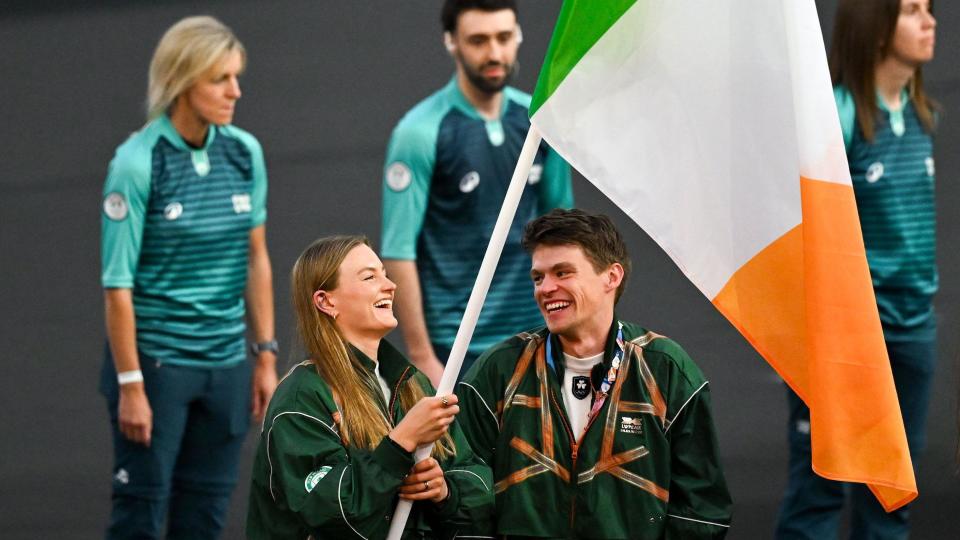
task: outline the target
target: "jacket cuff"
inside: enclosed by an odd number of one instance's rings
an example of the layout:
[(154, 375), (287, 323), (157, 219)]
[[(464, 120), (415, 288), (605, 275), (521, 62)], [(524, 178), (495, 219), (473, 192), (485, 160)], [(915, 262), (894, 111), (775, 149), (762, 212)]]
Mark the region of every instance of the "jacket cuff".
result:
[(407, 451), (388, 436), (384, 436), (380, 443), (372, 453), (373, 459), (384, 468), (387, 472), (402, 480), (410, 471), (414, 464), (413, 454)]
[(445, 519), (455, 515), (459, 507), (459, 489), (456, 483), (448, 481), (444, 476), (448, 489), (449, 496), (445, 500), (437, 504), (424, 505), (431, 510), (428, 511), (440, 519)]

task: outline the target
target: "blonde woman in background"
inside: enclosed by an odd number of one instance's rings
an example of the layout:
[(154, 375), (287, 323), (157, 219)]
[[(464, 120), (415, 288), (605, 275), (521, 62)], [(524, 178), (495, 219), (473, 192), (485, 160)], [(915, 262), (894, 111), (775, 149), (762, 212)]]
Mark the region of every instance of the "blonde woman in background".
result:
[[(245, 66), (246, 51), (230, 29), (212, 17), (189, 17), (173, 25), (160, 40), (149, 68), (148, 123), (118, 148), (106, 178), (102, 208), (102, 285), (104, 289), (108, 346), (101, 383), (113, 426), (114, 456), (112, 510), (107, 538), (159, 538), (167, 521), (167, 538), (215, 538), (219, 536), (237, 475), (239, 455), (251, 417), (260, 418), (276, 385), (273, 298), (265, 232), (267, 183), (262, 149), (252, 135), (230, 125), (241, 92), (238, 79)], [(247, 361), (245, 315), (250, 317), (255, 363)]]
[[(246, 534), (252, 539), (386, 537), (397, 498), (415, 501), (404, 537), (452, 538), (459, 535), (484, 533), (489, 527), (493, 502), (492, 475), (489, 468), (475, 457), (454, 420), (459, 409), (456, 395), (436, 397), (428, 379), (416, 369), (383, 337), (398, 325), (392, 310), (396, 286), (386, 275), (383, 264), (362, 236), (337, 236), (317, 240), (300, 255), (292, 271), (292, 294), (300, 337), (310, 357), (284, 376), (268, 408), (254, 465)], [(432, 456), (414, 466), (412, 454), (417, 445), (433, 444)]]

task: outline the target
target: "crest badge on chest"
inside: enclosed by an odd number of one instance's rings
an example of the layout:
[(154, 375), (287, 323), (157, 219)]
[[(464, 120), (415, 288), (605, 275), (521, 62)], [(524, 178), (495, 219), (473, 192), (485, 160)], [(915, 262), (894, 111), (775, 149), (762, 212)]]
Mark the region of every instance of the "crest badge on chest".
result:
[(572, 380), (572, 393), (574, 397), (580, 400), (584, 399), (590, 395), (590, 378), (586, 376), (574, 376)]

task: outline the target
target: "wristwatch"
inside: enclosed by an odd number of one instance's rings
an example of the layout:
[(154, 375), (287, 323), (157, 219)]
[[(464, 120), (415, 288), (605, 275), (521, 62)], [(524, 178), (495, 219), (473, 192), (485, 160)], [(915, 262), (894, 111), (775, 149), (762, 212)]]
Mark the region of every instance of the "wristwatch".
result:
[(275, 355), (279, 355), (279, 348), (278, 343), (276, 339), (262, 342), (250, 342), (250, 350), (253, 356), (258, 356), (260, 353), (265, 351), (274, 353)]

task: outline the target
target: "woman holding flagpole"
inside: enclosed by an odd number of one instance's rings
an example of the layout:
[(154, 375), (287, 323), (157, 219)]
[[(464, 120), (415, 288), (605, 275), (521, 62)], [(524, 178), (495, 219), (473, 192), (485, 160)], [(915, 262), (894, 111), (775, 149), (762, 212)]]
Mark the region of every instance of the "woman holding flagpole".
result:
[[(455, 394), (436, 397), (428, 379), (419, 372), (383, 337), (398, 325), (392, 310), (396, 285), (387, 277), (382, 263), (362, 236), (336, 236), (317, 240), (301, 254), (292, 271), (292, 292), (300, 338), (310, 358), (286, 374), (269, 405), (254, 466), (247, 526), (248, 538), (296, 538), (385, 537), (398, 498), (416, 502), (404, 536), (450, 538), (472, 531), (481, 533), (489, 526), (493, 504), (492, 471), (476, 458), (453, 419), (459, 410)], [(414, 465), (413, 451), (420, 445), (432, 445), (432, 456)]]
[[(936, 323), (931, 300), (939, 285), (935, 261), (935, 223), (933, 134), (936, 120), (933, 103), (924, 90), (921, 66), (933, 59), (936, 22), (932, 13), (932, 0), (840, 0), (829, 58), (831, 75), (876, 299), (913, 463), (916, 468), (925, 442), (924, 428), (936, 358)], [(851, 538), (906, 538), (909, 534), (908, 506), (887, 514), (863, 484), (846, 486), (817, 476), (811, 469), (809, 410), (796, 395), (789, 391), (790, 418), (789, 427), (790, 452), (789, 483), (778, 520), (776, 538), (783, 539), (835, 537), (846, 491), (851, 497)]]

